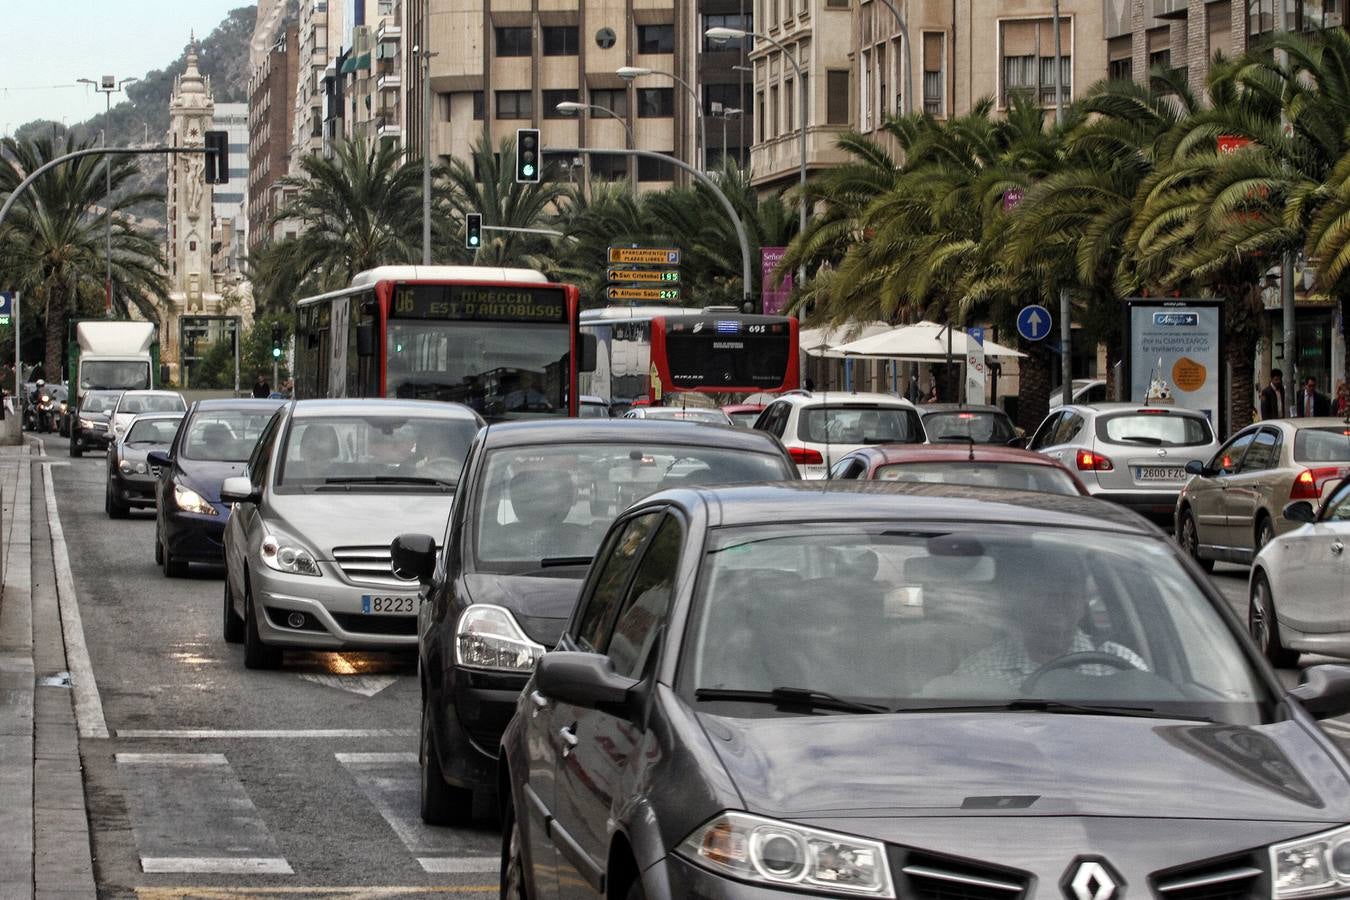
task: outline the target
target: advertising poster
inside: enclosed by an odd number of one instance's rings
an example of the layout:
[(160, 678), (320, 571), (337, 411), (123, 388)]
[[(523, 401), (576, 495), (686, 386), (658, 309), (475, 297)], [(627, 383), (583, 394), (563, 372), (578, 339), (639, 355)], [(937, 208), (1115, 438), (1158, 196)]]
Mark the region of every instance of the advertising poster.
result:
[(1217, 302), (1187, 301), (1129, 300), (1128, 306), (1130, 369), (1130, 402), (1177, 406), (1202, 411), (1217, 429), (1221, 405), (1221, 310)]
[(786, 247), (761, 247), (761, 290), (763, 315), (780, 315), (790, 298), (793, 286), (793, 277), (791, 273), (785, 273), (775, 284), (773, 272), (785, 254)]

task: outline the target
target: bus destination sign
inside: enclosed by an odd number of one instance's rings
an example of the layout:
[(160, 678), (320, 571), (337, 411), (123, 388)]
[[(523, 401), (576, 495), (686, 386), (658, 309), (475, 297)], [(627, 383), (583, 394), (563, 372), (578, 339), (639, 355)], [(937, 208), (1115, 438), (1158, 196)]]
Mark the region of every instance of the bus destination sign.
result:
[(608, 264), (613, 265), (680, 265), (681, 251), (677, 248), (631, 247), (620, 247), (610, 246), (608, 250)]
[(606, 298), (611, 301), (679, 301), (681, 296), (680, 287), (631, 287), (611, 286), (606, 288)]
[(613, 283), (633, 282), (642, 283), (659, 283), (674, 284), (680, 281), (680, 270), (656, 269), (634, 269), (609, 267), (606, 276), (607, 281)]
[(567, 322), (567, 307), (564, 290), (560, 287), (477, 284), (397, 284), (390, 313), (393, 318), (438, 319), (474, 321), (563, 323)]

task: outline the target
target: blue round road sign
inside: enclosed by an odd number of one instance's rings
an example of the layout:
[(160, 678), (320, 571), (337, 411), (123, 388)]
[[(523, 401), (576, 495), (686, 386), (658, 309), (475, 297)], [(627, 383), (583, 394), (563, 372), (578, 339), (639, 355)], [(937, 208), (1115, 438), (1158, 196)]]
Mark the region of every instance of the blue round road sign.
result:
[(1050, 333), (1052, 322), (1051, 315), (1046, 307), (1039, 305), (1032, 305), (1023, 308), (1019, 313), (1016, 322), (1018, 333), (1025, 339), (1029, 341), (1040, 341)]

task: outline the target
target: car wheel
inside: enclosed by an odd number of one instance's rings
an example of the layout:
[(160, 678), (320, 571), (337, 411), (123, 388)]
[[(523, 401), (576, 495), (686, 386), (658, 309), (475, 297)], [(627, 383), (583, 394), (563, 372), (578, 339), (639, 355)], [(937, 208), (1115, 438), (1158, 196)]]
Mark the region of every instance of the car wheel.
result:
[(1265, 545), (1275, 538), (1273, 525), (1271, 520), (1268, 516), (1262, 515), (1259, 520), (1256, 531), (1253, 555), (1259, 553)]
[(110, 518), (117, 519), (124, 519), (129, 517), (130, 507), (117, 499), (113, 490), (111, 480), (107, 485), (105, 493), (105, 509)]
[(625, 896), (625, 900), (645, 900), (646, 895), (641, 882), (641, 875), (636, 875)]
[(1268, 661), (1278, 668), (1291, 668), (1298, 662), (1299, 653), (1284, 647), (1281, 641), (1275, 610), (1273, 595), (1268, 579), (1264, 572), (1258, 571), (1253, 577), (1248, 614), (1249, 632)]
[(70, 440), (69, 455), (73, 458), (81, 458), (83, 453), (83, 449), (76, 436), (72, 435)]
[(162, 566), (164, 554), (163, 545), (159, 538), (157, 530), (154, 545), (154, 561), (157, 566)]
[(1206, 572), (1212, 572), (1215, 565), (1214, 560), (1202, 558), (1199, 554), (1198, 528), (1192, 513), (1188, 507), (1181, 514), (1179, 534), (1179, 541), (1184, 551)]
[(528, 895), (525, 888), (526, 879), (522, 846), (522, 838), (512, 799), (508, 796), (506, 800), (505, 813), (506, 817), (503, 823), (503, 838), (501, 868), (500, 893), (501, 900), (527, 900)]
[(256, 617), (257, 613), (251, 594), (246, 583), (244, 630), (244, 663), (246, 668), (256, 670), (267, 670), (279, 668), (282, 662), (282, 652), (280, 648), (269, 646), (263, 643), (257, 628)]
[(178, 578), (185, 577), (188, 572), (188, 563), (173, 556), (166, 546), (160, 543), (160, 557), (165, 577), (170, 578)]
[(224, 579), (223, 600), (223, 639), (228, 643), (237, 644), (244, 641), (244, 621), (233, 609), (233, 598), (228, 571)]
[(424, 696), (422, 706), (420, 737), (420, 812), (422, 820), (427, 824), (440, 826), (464, 824), (471, 820), (473, 807), (472, 790), (450, 786), (446, 781), (432, 740), (431, 715)]

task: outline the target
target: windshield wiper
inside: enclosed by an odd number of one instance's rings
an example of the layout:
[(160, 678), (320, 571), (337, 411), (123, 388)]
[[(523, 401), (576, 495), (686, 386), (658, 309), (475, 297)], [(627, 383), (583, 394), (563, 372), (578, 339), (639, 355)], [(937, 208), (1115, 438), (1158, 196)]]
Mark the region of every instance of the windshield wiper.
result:
[(1174, 719), (1201, 722), (1213, 722), (1209, 717), (1179, 715), (1159, 711), (1152, 707), (1127, 705), (1080, 703), (1042, 699), (1027, 699), (1023, 698), (1000, 703), (938, 706), (903, 707), (900, 712), (981, 712), (1028, 711), (1061, 714)]
[(374, 484), (409, 485), (421, 485), (454, 487), (457, 482), (427, 477), (387, 475), (375, 476), (331, 477), (324, 480), (324, 485), (351, 485)]
[(695, 698), (699, 700), (720, 700), (736, 702), (769, 703), (781, 707), (803, 707), (811, 709), (829, 709), (839, 711), (862, 713), (888, 713), (893, 711), (888, 706), (843, 698), (826, 692), (794, 687), (776, 687), (769, 691), (709, 688), (700, 688), (695, 691)]
[(1124, 441), (1135, 442), (1153, 446), (1162, 446), (1163, 440), (1157, 437), (1134, 435), (1127, 435), (1114, 439), (1118, 441)]
[(557, 557), (544, 558), (540, 562), (540, 568), (589, 565), (594, 558), (590, 556), (561, 556)]

